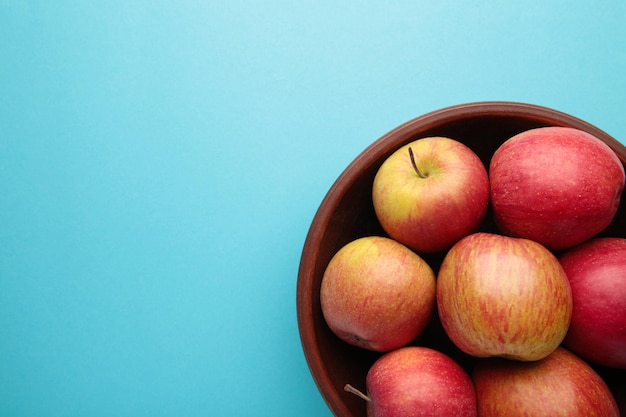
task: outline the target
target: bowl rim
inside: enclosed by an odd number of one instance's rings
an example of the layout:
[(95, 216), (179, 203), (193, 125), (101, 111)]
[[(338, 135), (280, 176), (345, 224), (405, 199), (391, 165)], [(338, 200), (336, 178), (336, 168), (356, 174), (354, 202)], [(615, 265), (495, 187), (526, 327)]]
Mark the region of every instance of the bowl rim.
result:
[(319, 251), (318, 245), (331, 219), (332, 212), (323, 208), (336, 205), (343, 197), (359, 174), (357, 168), (370, 165), (381, 158), (403, 142), (414, 136), (415, 129), (426, 130), (466, 117), (518, 116), (535, 120), (539, 123), (566, 126), (581, 129), (599, 137), (617, 153), (621, 161), (626, 164), (625, 148), (623, 144), (599, 128), (579, 118), (555, 109), (535, 104), (511, 101), (478, 101), (448, 106), (416, 117), (392, 129), (367, 146), (343, 171), (337, 178), (322, 200), (313, 218), (306, 236), (299, 265), (296, 290), (297, 323), (304, 355), (311, 374), (316, 385), (327, 405), (335, 415), (350, 415), (350, 412), (343, 402), (338, 389), (330, 392), (322, 387), (332, 386), (333, 382), (322, 361), (316, 333), (306, 329), (305, 323), (310, 323), (314, 320), (313, 299), (309, 296), (312, 286), (316, 259)]

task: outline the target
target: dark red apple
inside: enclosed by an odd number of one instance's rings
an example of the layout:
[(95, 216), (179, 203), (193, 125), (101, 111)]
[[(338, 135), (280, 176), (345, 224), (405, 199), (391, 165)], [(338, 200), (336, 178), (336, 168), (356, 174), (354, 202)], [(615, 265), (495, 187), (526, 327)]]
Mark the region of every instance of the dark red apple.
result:
[(569, 279), (573, 297), (573, 311), (569, 330), (564, 341), (565, 345), (580, 356), (594, 363), (615, 368), (626, 368), (626, 238), (606, 238), (592, 239), (562, 254), (559, 259)]
[(562, 127), (543, 127), (525, 131), (508, 139), (496, 151), (492, 157), (489, 169), (491, 201), (496, 224), (504, 234), (535, 240), (552, 250), (565, 249), (584, 242), (607, 227), (616, 213), (625, 183), (624, 167), (615, 153), (609, 146), (591, 134), (577, 129)]

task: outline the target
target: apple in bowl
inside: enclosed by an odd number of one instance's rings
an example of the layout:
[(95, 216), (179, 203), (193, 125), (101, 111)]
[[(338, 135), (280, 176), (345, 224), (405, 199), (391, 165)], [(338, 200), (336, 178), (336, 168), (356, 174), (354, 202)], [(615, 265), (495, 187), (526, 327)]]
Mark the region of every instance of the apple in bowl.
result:
[(572, 294), (567, 276), (557, 258), (547, 249), (538, 243), (531, 240), (482, 232), (470, 235), (457, 242), (446, 254), (438, 273), (436, 298), (441, 322), (448, 336), (461, 350), (475, 357), (489, 357), (494, 356), (525, 361), (539, 360), (547, 356), (559, 346), (567, 333), (572, 313)]
[(476, 389), (478, 413), (480, 417), (503, 417), (518, 416), (551, 417), (559, 416), (568, 417), (620, 417), (618, 406), (609, 388), (597, 372), (579, 357), (563, 348), (558, 348), (542, 360), (530, 362), (511, 361), (499, 358), (492, 358), (481, 360), (472, 372), (472, 379)]
[(321, 285), (320, 294), (321, 309), (328, 326), (339, 338), (350, 344), (374, 351), (385, 352), (402, 347), (417, 337), (426, 326), (431, 318), (435, 307), (435, 275), (430, 266), (419, 256), (403, 245), (389, 238), (376, 236), (369, 236), (357, 239), (343, 246), (333, 257), (325, 270)]
[(617, 211), (625, 184), (625, 170), (616, 153), (605, 143), (590, 133), (574, 128), (553, 126), (526, 130), (508, 139), (495, 151), (489, 165), (490, 192), (495, 220), (499, 229), (509, 235), (531, 239), (538, 242), (552, 250), (566, 249), (584, 242), (605, 229), (612, 221)]
[(566, 273), (571, 285), (574, 303), (571, 323), (564, 341), (565, 345), (580, 356), (594, 363), (608, 367), (626, 369), (626, 238), (605, 237), (592, 239), (561, 254), (559, 259)]
[(400, 148), (387, 158), (376, 174), (372, 188), (372, 199), (377, 218), (388, 235), (417, 252), (430, 253), (446, 250), (463, 237), (475, 231), (482, 222), (487, 211), (489, 200), (489, 181), (486, 169), (479, 157), (468, 147), (461, 142), (445, 137), (428, 137), (419, 139)]
[(415, 346), (408, 346), (386, 353), (377, 360), (369, 370), (366, 379), (367, 395), (348, 384), (344, 389), (357, 395), (367, 401), (368, 416), (377, 417), (429, 416), (434, 417), (475, 417), (477, 414), (475, 389), (469, 375), (459, 364), (445, 354), (430, 348)]

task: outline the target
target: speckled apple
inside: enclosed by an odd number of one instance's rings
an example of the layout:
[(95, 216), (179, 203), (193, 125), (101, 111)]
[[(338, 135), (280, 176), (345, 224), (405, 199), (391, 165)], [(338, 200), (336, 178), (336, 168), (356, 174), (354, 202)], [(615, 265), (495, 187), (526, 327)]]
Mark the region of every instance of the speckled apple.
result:
[(589, 133), (573, 128), (552, 126), (527, 130), (508, 139), (493, 153), (489, 169), (491, 199), (495, 221), (500, 231), (508, 235), (532, 239), (552, 250), (560, 250), (575, 246), (591, 238), (607, 227), (617, 212), (625, 182), (624, 167), (616, 154), (608, 145)]

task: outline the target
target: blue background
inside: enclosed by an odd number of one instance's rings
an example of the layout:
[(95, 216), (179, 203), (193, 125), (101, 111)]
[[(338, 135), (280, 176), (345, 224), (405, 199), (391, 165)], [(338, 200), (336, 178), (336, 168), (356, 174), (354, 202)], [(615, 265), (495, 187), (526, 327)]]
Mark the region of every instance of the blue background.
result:
[(54, 1), (0, 0), (0, 416), (330, 416), (311, 378), (300, 346), (295, 307), (296, 273), (305, 236), (318, 205), (339, 174), (358, 153), (389, 130), (414, 117), (450, 105), (483, 100), (521, 101), (551, 107), (584, 119), (624, 142), (626, 138), (626, 2), (614, 1), (357, 2), (315, 1)]

